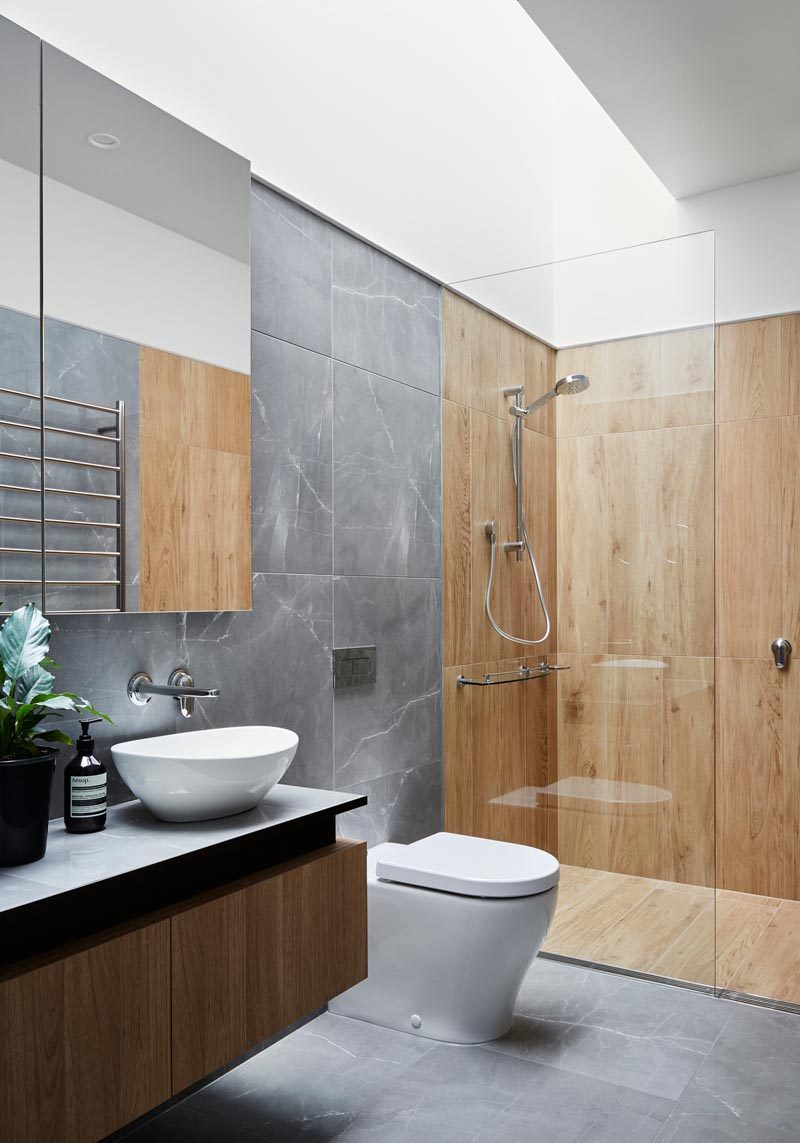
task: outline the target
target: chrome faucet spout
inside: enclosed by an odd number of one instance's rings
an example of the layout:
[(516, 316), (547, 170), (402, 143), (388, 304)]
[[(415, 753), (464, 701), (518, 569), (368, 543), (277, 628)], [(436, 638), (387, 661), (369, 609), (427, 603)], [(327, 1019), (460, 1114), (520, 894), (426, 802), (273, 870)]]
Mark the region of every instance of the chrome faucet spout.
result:
[(133, 705), (143, 706), (150, 702), (153, 695), (171, 697), (179, 703), (182, 716), (189, 719), (194, 712), (194, 703), (196, 699), (216, 698), (220, 696), (220, 689), (195, 687), (193, 677), (183, 668), (176, 668), (170, 676), (167, 685), (154, 683), (151, 677), (144, 672), (136, 672), (129, 681), (127, 689), (128, 696)]
[(137, 693), (141, 694), (165, 696), (179, 698), (212, 698), (219, 697), (220, 693), (219, 688), (201, 688), (188, 685), (163, 685), (150, 682), (140, 682), (136, 688)]

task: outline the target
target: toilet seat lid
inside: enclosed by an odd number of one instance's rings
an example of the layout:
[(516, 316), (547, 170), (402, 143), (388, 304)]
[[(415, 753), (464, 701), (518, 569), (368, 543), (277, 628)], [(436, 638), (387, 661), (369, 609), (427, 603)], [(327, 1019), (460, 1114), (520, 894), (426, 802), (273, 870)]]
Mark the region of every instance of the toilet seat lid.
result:
[(375, 873), (379, 879), (475, 897), (509, 898), (534, 895), (547, 891), (558, 883), (559, 863), (551, 854), (529, 846), (470, 836), (441, 832), (407, 845), (388, 843), (381, 845)]

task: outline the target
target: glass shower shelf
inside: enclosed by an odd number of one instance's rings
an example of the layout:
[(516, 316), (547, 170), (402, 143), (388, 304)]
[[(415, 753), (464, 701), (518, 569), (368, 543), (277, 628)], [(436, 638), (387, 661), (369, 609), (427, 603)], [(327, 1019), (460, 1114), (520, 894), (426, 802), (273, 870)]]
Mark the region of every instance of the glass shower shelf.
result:
[(458, 675), (457, 682), (458, 686), (486, 686), (522, 682), (545, 677), (556, 671), (571, 669), (568, 665), (549, 664), (543, 663), (534, 668), (521, 667), (514, 671), (488, 673), (478, 679), (468, 678), (462, 675)]

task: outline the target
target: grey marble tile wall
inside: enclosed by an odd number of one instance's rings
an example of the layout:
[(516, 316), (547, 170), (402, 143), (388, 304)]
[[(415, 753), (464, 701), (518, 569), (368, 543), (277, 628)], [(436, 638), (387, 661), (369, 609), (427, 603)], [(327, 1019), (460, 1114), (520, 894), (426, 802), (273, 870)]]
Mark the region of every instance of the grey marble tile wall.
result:
[[(61, 684), (84, 693), (115, 718), (116, 726), (100, 733), (101, 752), (116, 738), (245, 722), (279, 723), (297, 730), (301, 745), (285, 780), (301, 784), (366, 792), (370, 804), (342, 821), (345, 831), (368, 840), (411, 840), (441, 828), (441, 626), (440, 343), (438, 286), (269, 189), (254, 184), (252, 194), (253, 612), (247, 613), (65, 618), (54, 621), (53, 654), (62, 665)], [(170, 699), (154, 699), (146, 708), (133, 708), (124, 695), (128, 676), (141, 668), (162, 680), (178, 665), (189, 665), (198, 683), (221, 686), (221, 698), (200, 704), (192, 722), (177, 718)], [(333, 692), (331, 669), (332, 647), (375, 643), (379, 652), (376, 686)], [(114, 797), (128, 796), (115, 778)]]

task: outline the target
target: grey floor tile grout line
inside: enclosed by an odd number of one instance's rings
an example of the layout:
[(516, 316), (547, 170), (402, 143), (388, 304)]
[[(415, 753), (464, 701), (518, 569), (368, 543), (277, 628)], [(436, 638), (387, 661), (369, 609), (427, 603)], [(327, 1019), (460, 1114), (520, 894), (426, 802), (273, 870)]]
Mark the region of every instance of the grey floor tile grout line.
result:
[(251, 327), (251, 332), (294, 347), (337, 364), (341, 364), (349, 368), (353, 368), (385, 381), (390, 381), (404, 386), (426, 395), (437, 401), (441, 400), (441, 375), (440, 378), (439, 391), (435, 392), (399, 378), (388, 375), (347, 360), (308, 347), (280, 336)]

